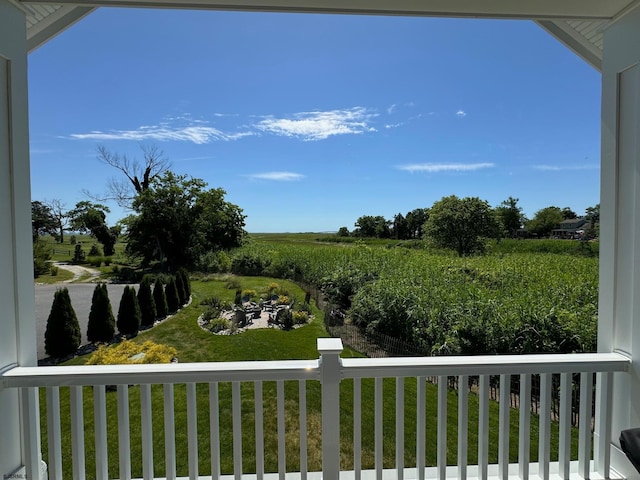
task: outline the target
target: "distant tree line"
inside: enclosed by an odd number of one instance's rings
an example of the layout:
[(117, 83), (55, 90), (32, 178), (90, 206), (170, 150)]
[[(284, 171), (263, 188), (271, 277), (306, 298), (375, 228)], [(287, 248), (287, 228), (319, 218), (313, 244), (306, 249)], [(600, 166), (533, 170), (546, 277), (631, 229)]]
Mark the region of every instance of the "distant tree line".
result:
[[(356, 220), (352, 232), (345, 225), (336, 232), (339, 237), (375, 238), (404, 240), (421, 239), (429, 240), (437, 246), (455, 250), (460, 256), (475, 253), (483, 250), (486, 239), (514, 238), (524, 234), (540, 238), (546, 238), (565, 220), (578, 218), (577, 214), (569, 207), (550, 206), (537, 211), (532, 219), (527, 219), (518, 203), (519, 199), (510, 197), (495, 207), (477, 197), (469, 197), (461, 198), (451, 195), (435, 202), (430, 208), (418, 208), (410, 211), (405, 214), (399, 213), (389, 220), (382, 216), (363, 215)], [(599, 204), (587, 208), (583, 217), (590, 225), (591, 230), (586, 236), (591, 238), (597, 236), (597, 227), (599, 223)]]

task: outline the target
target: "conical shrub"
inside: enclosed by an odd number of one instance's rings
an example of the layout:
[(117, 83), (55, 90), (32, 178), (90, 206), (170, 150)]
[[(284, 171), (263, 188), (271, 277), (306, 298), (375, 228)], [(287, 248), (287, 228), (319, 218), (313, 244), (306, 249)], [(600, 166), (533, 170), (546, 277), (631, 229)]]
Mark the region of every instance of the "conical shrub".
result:
[(180, 306), (184, 305), (186, 302), (186, 294), (183, 280), (182, 275), (178, 271), (175, 276), (176, 291), (177, 291)]
[(156, 314), (158, 319), (161, 319), (167, 316), (168, 312), (167, 300), (165, 293), (164, 286), (159, 276), (155, 281), (153, 291), (154, 302), (156, 307)]
[(180, 301), (177, 290), (175, 278), (172, 276), (166, 286), (165, 291), (167, 302), (168, 309), (169, 313), (173, 313), (177, 311), (180, 307)]
[(91, 342), (110, 342), (113, 338), (115, 334), (115, 320), (109, 298), (106, 284), (98, 284), (94, 289), (91, 308), (88, 321), (87, 332), (87, 339)]
[(155, 303), (152, 293), (149, 278), (145, 276), (140, 284), (137, 297), (141, 313), (141, 326), (152, 326), (155, 320), (157, 315)]
[(189, 300), (191, 295), (191, 287), (189, 275), (188, 271), (184, 268), (180, 268), (177, 273), (182, 276), (185, 293), (186, 299), (186, 304)]
[(67, 288), (56, 290), (51, 310), (47, 322), (45, 333), (45, 351), (49, 356), (57, 358), (63, 357), (75, 353), (80, 345), (81, 341), (81, 332), (74, 309), (73, 309)]
[(125, 286), (121, 299), (117, 319), (117, 327), (119, 332), (123, 335), (136, 335), (139, 329), (141, 321), (141, 314), (135, 290), (133, 287)]

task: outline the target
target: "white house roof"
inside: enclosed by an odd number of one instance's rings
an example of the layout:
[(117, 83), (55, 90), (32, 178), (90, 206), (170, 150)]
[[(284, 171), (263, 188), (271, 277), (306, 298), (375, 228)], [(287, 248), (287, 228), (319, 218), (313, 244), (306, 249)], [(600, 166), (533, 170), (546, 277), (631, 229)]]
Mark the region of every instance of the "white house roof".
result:
[(201, 0), (12, 0), (24, 8), (27, 13), (27, 32), (30, 52), (35, 49), (98, 7), (141, 7), (262, 11), (394, 15), (440, 16), (453, 17), (527, 19), (533, 20), (597, 69), (601, 66), (603, 29), (640, 4), (640, 0), (413, 0)]

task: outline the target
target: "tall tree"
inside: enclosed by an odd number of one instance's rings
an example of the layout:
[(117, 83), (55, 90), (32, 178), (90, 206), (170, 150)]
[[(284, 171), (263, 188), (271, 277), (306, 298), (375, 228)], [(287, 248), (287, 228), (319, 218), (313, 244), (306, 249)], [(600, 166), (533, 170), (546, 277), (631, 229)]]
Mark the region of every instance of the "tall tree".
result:
[(153, 260), (165, 261), (170, 270), (175, 271), (181, 266), (192, 264), (202, 255), (215, 249), (238, 247), (244, 237), (244, 215), (239, 207), (224, 200), (225, 191), (221, 189), (206, 189), (206, 184), (203, 180), (190, 178), (167, 171), (164, 175), (154, 180), (151, 187), (138, 195), (132, 204), (137, 215), (129, 220), (127, 233), (128, 237), (127, 252), (142, 259), (146, 265)]
[(430, 210), (429, 218), (424, 227), (425, 234), (439, 246), (456, 250), (459, 256), (467, 255), (484, 250), (484, 239), (496, 235), (498, 226), (494, 211), (487, 202), (475, 197), (458, 198), (456, 195), (452, 195), (435, 202)]
[(86, 192), (90, 198), (99, 201), (116, 201), (119, 206), (125, 208), (131, 208), (131, 203), (136, 196), (149, 188), (154, 179), (160, 176), (170, 168), (170, 163), (162, 151), (156, 145), (142, 145), (141, 149), (143, 154), (143, 160), (132, 159), (123, 154), (110, 152), (103, 146), (98, 146), (98, 153), (97, 157), (99, 161), (118, 170), (124, 175), (125, 179), (115, 178), (109, 178), (106, 195), (99, 196)]
[(390, 233), (389, 222), (382, 216), (375, 216), (365, 215), (358, 218), (355, 224), (356, 229), (353, 231), (354, 236), (381, 238), (390, 238)]
[(407, 213), (406, 218), (408, 232), (409, 238), (416, 239), (421, 239), (423, 235), (422, 229), (424, 225), (428, 220), (429, 210), (425, 208), (417, 208)]
[(600, 217), (600, 205), (599, 203), (591, 207), (586, 208), (585, 212), (585, 216), (586, 220), (592, 224), (592, 227), (596, 227), (594, 226), (599, 223)]
[(59, 199), (52, 199), (44, 202), (47, 207), (48, 207), (52, 217), (56, 223), (57, 231), (57, 240), (60, 244), (64, 242), (64, 230), (68, 227), (69, 223), (69, 217), (67, 209), (65, 204)]
[(577, 214), (569, 207), (564, 207), (561, 211), (564, 220), (571, 219), (575, 219), (577, 218)]
[(409, 233), (408, 224), (406, 219), (400, 212), (394, 216), (393, 225), (393, 234), (392, 234), (395, 239), (403, 240), (408, 238)]
[(31, 201), (32, 225), (32, 233), (33, 241), (36, 242), (40, 236), (48, 234), (55, 236), (57, 235), (57, 224), (49, 206), (42, 202), (38, 201)]
[(45, 333), (45, 351), (50, 357), (60, 358), (75, 353), (79, 347), (81, 342), (81, 334), (79, 324), (74, 310), (72, 306), (68, 290), (67, 288), (56, 290), (51, 310), (47, 322)]
[(522, 208), (517, 205), (519, 199), (510, 196), (507, 200), (505, 200), (495, 209), (498, 219), (500, 222), (503, 229), (509, 237), (515, 237), (517, 232), (522, 226), (526, 220), (522, 211)]
[(113, 338), (115, 334), (115, 320), (108, 295), (107, 285), (103, 283), (96, 284), (93, 294), (91, 308), (89, 315), (87, 331), (87, 339), (91, 342), (110, 342)]
[(535, 234), (539, 237), (546, 237), (550, 235), (553, 229), (558, 228), (560, 224), (564, 219), (561, 208), (554, 206), (550, 206), (537, 211), (532, 219), (527, 224), (527, 228), (530, 232)]
[(115, 246), (119, 233), (119, 227), (108, 227), (106, 223), (106, 213), (110, 212), (109, 208), (101, 204), (94, 203), (87, 201), (82, 201), (77, 203), (74, 209), (68, 212), (71, 228), (81, 232), (87, 232), (96, 239), (103, 245), (104, 254), (108, 256), (115, 254)]

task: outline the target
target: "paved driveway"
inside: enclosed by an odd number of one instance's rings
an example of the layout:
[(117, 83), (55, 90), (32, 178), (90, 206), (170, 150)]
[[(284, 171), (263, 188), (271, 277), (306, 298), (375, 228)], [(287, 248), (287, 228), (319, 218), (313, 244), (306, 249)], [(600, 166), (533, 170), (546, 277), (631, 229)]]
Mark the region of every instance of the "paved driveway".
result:
[[(35, 294), (36, 331), (37, 339), (37, 350), (38, 360), (46, 357), (44, 349), (44, 335), (46, 327), (46, 323), (52, 306), (54, 294), (56, 289), (64, 287), (68, 288), (72, 304), (79, 322), (82, 336), (81, 344), (87, 343), (86, 333), (93, 292), (95, 288), (95, 284), (87, 283), (76, 283), (78, 284), (55, 285), (35, 285)], [(120, 299), (125, 286), (124, 284), (108, 284), (108, 291), (114, 316), (117, 316)], [(134, 285), (137, 291), (138, 285)]]

